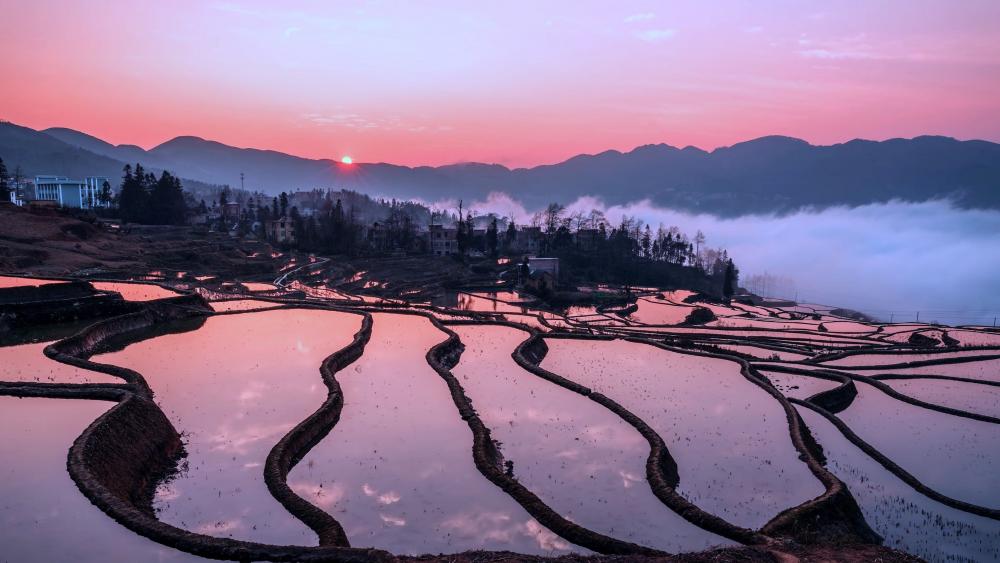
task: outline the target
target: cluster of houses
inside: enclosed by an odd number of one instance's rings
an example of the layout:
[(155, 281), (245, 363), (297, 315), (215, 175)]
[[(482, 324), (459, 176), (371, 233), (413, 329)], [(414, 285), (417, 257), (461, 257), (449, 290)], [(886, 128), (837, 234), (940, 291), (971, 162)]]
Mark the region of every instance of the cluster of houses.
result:
[[(448, 227), (441, 225), (431, 225), (427, 234), (429, 251), (434, 256), (445, 256), (458, 253), (457, 234), (459, 230), (455, 227)], [(541, 227), (522, 226), (516, 230), (516, 236), (513, 246), (526, 254), (536, 254), (541, 250), (544, 238)], [(486, 228), (475, 228), (473, 232), (473, 240), (486, 236)], [(501, 237), (505, 233), (500, 233)]]
[(89, 177), (78, 179), (52, 175), (40, 175), (30, 179), (26, 179), (14, 182), (9, 191), (10, 203), (18, 206), (31, 205), (50, 206), (66, 208), (87, 209), (110, 206), (110, 201), (102, 201), (101, 195), (104, 189), (105, 184), (112, 185), (107, 177)]

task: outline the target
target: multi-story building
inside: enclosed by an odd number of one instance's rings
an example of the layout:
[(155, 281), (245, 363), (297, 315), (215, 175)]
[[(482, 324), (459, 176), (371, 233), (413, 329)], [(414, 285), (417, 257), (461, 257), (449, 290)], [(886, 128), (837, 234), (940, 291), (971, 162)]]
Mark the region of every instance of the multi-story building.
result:
[(457, 229), (440, 225), (430, 225), (428, 234), (430, 243), (429, 245), (432, 255), (437, 256), (443, 256), (458, 253), (457, 234)]
[(11, 181), (8, 186), (9, 190), (8, 194), (10, 203), (11, 203), (17, 206), (23, 206), (25, 202), (25, 191), (27, 187), (31, 185), (30, 182), (21, 182), (19, 185)]
[(282, 243), (287, 242), (292, 244), (295, 240), (295, 235), (293, 223), (289, 217), (282, 217), (277, 219), (267, 221), (265, 227), (268, 239), (273, 242)]
[(101, 177), (88, 177), (82, 180), (76, 180), (61, 176), (47, 175), (45, 176), (35, 176), (33, 200), (53, 202), (62, 207), (90, 209), (109, 205), (101, 202), (100, 197), (104, 184), (109, 182), (107, 178)]

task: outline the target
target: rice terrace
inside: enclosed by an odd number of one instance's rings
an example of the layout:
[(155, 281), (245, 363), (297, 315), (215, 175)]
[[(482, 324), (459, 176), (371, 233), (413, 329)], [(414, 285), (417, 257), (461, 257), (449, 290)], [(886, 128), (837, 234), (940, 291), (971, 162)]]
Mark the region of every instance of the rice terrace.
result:
[(211, 0), (0, 0), (0, 508), (0, 563), (179, 563), (207, 561), (337, 563), (1000, 563), (1000, 0), (645, 0), (591, 1)]
[[(503, 560), (502, 551), (540, 557), (609, 555), (656, 560), (669, 554), (744, 549), (748, 561), (784, 552), (806, 556), (817, 546), (854, 546), (885, 545), (934, 559), (984, 560), (997, 558), (1000, 478), (992, 468), (1000, 451), (1000, 333), (988, 327), (875, 323), (830, 307), (745, 297), (726, 303), (693, 291), (636, 288), (631, 304), (553, 309), (515, 291), (455, 291), (444, 305), (352, 293), (330, 278), (326, 262), (300, 255), (273, 284), (159, 271), (132, 280), (0, 278), (5, 324), (0, 391), (5, 476), (0, 487), (4, 522), (57, 501), (59, 514), (41, 518), (15, 548), (51, 561), (67, 557), (74, 541), (97, 541), (132, 560), (390, 560), (407, 555), (476, 553), (466, 560)], [(76, 319), (89, 306), (103, 311), (92, 324)], [(686, 322), (701, 312), (715, 319), (701, 324)]]

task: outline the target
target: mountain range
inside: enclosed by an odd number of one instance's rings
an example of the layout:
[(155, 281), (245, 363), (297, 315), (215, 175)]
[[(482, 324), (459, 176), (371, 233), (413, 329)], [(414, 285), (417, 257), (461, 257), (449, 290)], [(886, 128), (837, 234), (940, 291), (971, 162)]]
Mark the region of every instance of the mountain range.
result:
[(317, 188), (352, 189), (377, 196), (436, 201), (447, 199), (484, 200), (490, 192), (504, 192), (533, 209), (553, 201), (568, 203), (582, 196), (595, 196), (610, 205), (646, 200), (663, 207), (728, 216), (756, 213), (785, 213), (806, 207), (853, 206), (892, 200), (919, 201), (948, 198), (963, 207), (1000, 209), (1000, 143), (932, 136), (880, 141), (857, 140), (829, 146), (818, 146), (790, 137), (768, 136), (709, 151), (693, 147), (678, 148), (663, 144), (641, 146), (628, 152), (611, 151), (576, 156), (558, 164), (512, 169), (500, 165), (475, 163), (411, 167), (382, 163), (344, 165), (332, 160), (303, 158), (275, 151), (235, 147), (191, 136), (180, 136), (148, 150), (134, 145), (113, 145), (91, 135), (63, 127), (39, 131), (9, 123), (0, 123), (0, 156), (11, 170), (18, 164), (26, 176), (41, 174), (120, 176), (123, 164), (139, 162), (152, 170), (169, 170), (185, 179), (185, 186), (240, 185), (240, 172), (245, 174), (247, 188), (269, 193)]

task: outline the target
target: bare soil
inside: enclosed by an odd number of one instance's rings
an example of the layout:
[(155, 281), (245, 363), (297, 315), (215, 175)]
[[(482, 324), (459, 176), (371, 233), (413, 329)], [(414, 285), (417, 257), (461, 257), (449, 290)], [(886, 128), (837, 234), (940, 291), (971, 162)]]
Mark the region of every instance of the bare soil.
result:
[(272, 248), (263, 242), (237, 239), (221, 233), (211, 233), (191, 227), (155, 226), (125, 226), (117, 232), (94, 221), (85, 220), (54, 210), (32, 211), (7, 205), (0, 205), (0, 271), (56, 276), (104, 274), (143, 275), (151, 270), (163, 269), (237, 276), (269, 273), (278, 270), (279, 261), (271, 257)]

